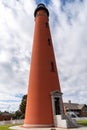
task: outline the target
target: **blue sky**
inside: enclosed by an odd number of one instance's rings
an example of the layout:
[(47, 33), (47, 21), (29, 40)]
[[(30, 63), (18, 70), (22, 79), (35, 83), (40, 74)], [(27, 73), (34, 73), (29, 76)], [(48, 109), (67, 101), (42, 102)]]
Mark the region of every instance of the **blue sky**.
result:
[(0, 0), (0, 55), (0, 74), (1, 72), (0, 81), (0, 110), (6, 110), (13, 111), (17, 110), (21, 101), (22, 96), (27, 93), (30, 68), (31, 55), (32, 51), (32, 47), (34, 28), (34, 18), (33, 14), (36, 7), (39, 2), (41, 3), (41, 2), (45, 4), (49, 10), (50, 15), (49, 20), (50, 27), (53, 43), (54, 50), (56, 59), (60, 83), (63, 94), (63, 99), (66, 103), (69, 99), (73, 102), (84, 104), (87, 104), (87, 49), (87, 35), (86, 37), (87, 31), (87, 0), (35, 0), (37, 1), (31, 0)]
[(48, 4), (52, 1), (50, 0), (36, 0), (36, 4), (43, 3), (46, 5), (50, 5)]

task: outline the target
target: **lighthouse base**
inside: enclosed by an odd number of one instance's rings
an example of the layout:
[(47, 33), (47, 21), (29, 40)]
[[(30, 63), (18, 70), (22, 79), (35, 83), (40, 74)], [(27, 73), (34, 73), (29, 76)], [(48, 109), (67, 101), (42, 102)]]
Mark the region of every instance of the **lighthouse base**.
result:
[(28, 124), (24, 124), (23, 127), (26, 128), (46, 128), (53, 127), (53, 124), (43, 124), (45, 125), (41, 124), (32, 124), (34, 125)]

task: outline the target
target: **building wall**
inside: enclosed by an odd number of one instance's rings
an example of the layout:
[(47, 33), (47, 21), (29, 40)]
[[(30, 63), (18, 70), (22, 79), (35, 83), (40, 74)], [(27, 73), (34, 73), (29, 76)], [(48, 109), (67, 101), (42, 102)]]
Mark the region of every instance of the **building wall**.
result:
[(87, 117), (87, 106), (86, 105), (81, 109), (80, 113), (81, 117)]
[(0, 115), (0, 121), (7, 120), (11, 120), (11, 116), (9, 115)]
[(80, 109), (74, 110), (75, 109), (71, 110), (70, 108), (68, 111), (66, 107), (65, 110), (67, 112), (74, 112), (77, 116), (82, 117), (87, 117), (87, 105), (83, 105), (85, 106), (83, 108), (79, 110)]

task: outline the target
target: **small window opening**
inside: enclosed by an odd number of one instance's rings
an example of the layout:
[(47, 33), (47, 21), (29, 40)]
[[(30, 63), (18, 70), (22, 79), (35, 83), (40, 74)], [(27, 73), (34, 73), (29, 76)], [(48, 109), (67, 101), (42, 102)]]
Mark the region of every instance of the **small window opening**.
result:
[(57, 115), (61, 114), (60, 103), (60, 99), (57, 97), (55, 97), (54, 101), (55, 99), (55, 114)]
[(45, 23), (46, 27), (48, 27), (48, 22)]
[(48, 38), (48, 45), (52, 45), (50, 43), (50, 38)]
[(52, 60), (51, 63), (51, 71), (54, 72), (55, 71), (54, 66), (54, 64)]

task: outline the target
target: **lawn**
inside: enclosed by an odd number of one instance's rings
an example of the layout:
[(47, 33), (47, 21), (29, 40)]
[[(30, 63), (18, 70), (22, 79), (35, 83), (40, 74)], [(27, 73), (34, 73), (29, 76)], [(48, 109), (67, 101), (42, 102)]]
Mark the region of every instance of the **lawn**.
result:
[(6, 125), (0, 126), (0, 130), (10, 130), (9, 127), (13, 125), (8, 125), (10, 124)]
[(87, 120), (78, 120), (77, 123), (84, 126), (87, 126)]
[[(8, 124), (6, 125), (4, 125), (0, 126), (0, 130), (11, 130), (8, 128), (15, 125)], [(17, 125), (19, 124), (14, 124)]]

